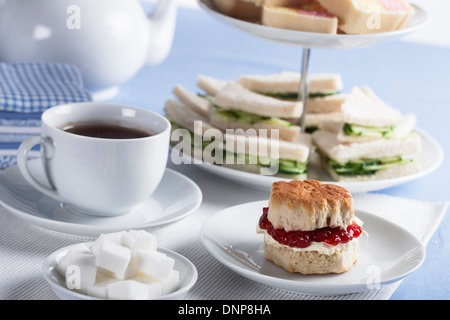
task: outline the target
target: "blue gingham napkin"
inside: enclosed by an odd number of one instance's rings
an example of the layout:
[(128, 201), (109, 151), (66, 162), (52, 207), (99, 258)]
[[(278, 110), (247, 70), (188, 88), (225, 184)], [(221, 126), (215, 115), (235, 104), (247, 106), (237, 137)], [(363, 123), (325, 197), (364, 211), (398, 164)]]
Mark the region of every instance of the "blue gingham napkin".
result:
[(41, 127), (41, 112), (27, 113), (4, 111), (0, 111), (0, 143), (9, 143), (20, 142), (33, 135), (40, 135)]
[[(0, 170), (16, 164), (17, 149), (21, 142), (30, 136), (40, 135), (41, 123), (40, 119), (42, 112), (49, 108), (60, 104), (92, 101), (90, 94), (84, 89), (81, 74), (75, 66), (61, 63), (22, 63), (12, 64), (0, 63)], [(33, 156), (38, 156), (36, 151)]]
[(83, 87), (81, 75), (74, 65), (55, 63), (22, 63), (12, 64), (0, 63), (0, 110), (29, 113), (34, 112), (42, 112), (55, 105), (73, 102), (80, 102), (91, 101), (91, 96)]

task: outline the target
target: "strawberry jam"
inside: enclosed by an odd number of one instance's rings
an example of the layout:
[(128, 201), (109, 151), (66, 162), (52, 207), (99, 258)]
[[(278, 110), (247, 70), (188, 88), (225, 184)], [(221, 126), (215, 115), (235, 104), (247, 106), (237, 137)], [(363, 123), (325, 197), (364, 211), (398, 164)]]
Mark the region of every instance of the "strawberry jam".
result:
[(322, 228), (311, 231), (286, 231), (283, 229), (275, 229), (267, 217), (269, 208), (263, 208), (263, 214), (259, 221), (259, 227), (267, 231), (277, 242), (295, 248), (306, 248), (310, 246), (312, 242), (324, 242), (330, 245), (337, 245), (342, 243), (346, 243), (360, 236), (362, 232), (362, 227), (358, 225), (354, 222), (344, 230), (338, 227), (333, 228), (329, 227)]

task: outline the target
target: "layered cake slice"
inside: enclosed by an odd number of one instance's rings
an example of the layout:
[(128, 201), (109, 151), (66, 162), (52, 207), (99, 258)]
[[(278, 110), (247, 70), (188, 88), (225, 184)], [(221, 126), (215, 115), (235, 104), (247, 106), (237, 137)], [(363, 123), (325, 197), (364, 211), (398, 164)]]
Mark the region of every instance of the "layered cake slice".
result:
[(266, 5), (263, 7), (262, 18), (262, 24), (268, 26), (285, 29), (309, 32), (332, 34), (336, 34), (338, 27), (338, 19), (324, 8), (317, 1), (299, 0), (296, 5), (282, 6)]
[(410, 5), (408, 1), (402, 0), (317, 0), (329, 13), (339, 17), (339, 29), (348, 34), (361, 34), (385, 32), (398, 30), (405, 27), (415, 12), (414, 8)]

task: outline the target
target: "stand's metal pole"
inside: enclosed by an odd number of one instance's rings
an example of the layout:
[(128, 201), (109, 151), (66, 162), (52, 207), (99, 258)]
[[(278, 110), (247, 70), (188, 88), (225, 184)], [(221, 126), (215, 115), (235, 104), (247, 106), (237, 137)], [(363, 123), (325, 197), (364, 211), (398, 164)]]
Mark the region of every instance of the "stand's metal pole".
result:
[(303, 111), (298, 124), (301, 128), (301, 132), (305, 133), (305, 119), (307, 107), (307, 101), (309, 94), (309, 81), (308, 77), (309, 69), (309, 65), (311, 49), (309, 48), (304, 48), (303, 53), (301, 71), (301, 78), (298, 97), (299, 101), (302, 101), (303, 107)]

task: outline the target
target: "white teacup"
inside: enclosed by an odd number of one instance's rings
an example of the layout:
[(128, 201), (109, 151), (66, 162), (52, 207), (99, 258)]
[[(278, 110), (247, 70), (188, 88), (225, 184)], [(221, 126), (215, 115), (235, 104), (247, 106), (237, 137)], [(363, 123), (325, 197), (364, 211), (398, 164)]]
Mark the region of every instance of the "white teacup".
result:
[[(25, 179), (34, 187), (43, 193), (74, 209), (78, 212), (99, 216), (116, 216), (125, 214), (149, 197), (154, 192), (161, 180), (165, 170), (168, 156), (171, 126), (169, 121), (159, 114), (141, 108), (105, 103), (75, 103), (50, 108), (42, 114), (42, 137), (31, 137), (23, 142), (18, 151), (18, 166)], [(116, 139), (91, 137), (67, 132), (63, 129), (67, 126), (75, 126), (89, 123), (98, 123), (138, 129), (152, 134), (138, 138)], [(41, 152), (44, 167), (51, 189), (42, 184), (31, 174), (27, 164), (28, 154), (32, 147), (39, 144), (43, 147)]]

